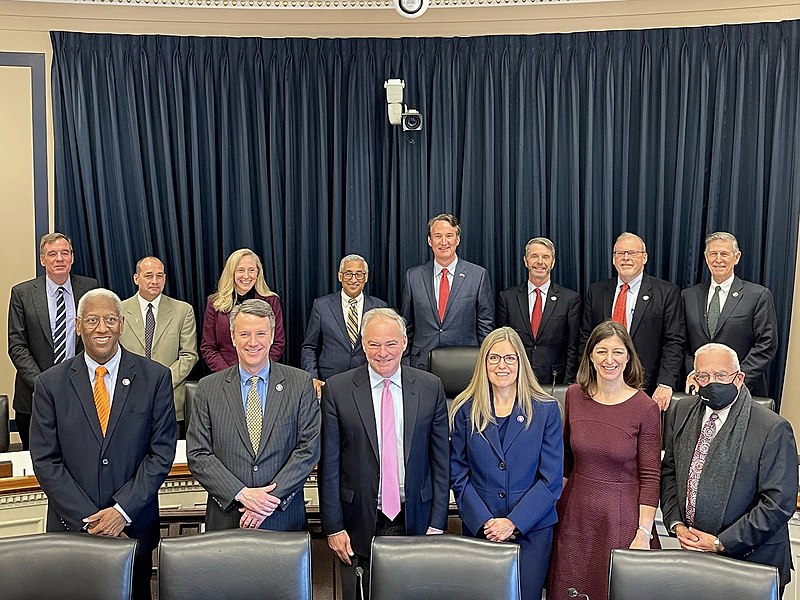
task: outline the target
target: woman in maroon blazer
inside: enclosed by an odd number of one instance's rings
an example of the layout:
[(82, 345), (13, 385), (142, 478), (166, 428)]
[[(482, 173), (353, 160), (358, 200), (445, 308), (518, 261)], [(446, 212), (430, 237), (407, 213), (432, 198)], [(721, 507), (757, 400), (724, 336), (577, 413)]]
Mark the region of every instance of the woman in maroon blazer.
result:
[(262, 264), (259, 257), (250, 249), (245, 248), (234, 251), (227, 259), (215, 293), (209, 296), (204, 316), (202, 339), (200, 350), (206, 363), (212, 371), (217, 372), (234, 365), (238, 362), (237, 354), (232, 342), (230, 328), (229, 314), (233, 306), (251, 298), (262, 299), (269, 303), (275, 315), (275, 330), (269, 355), (271, 360), (279, 360), (284, 350), (285, 340), (281, 305), (278, 295), (271, 291), (264, 278)]

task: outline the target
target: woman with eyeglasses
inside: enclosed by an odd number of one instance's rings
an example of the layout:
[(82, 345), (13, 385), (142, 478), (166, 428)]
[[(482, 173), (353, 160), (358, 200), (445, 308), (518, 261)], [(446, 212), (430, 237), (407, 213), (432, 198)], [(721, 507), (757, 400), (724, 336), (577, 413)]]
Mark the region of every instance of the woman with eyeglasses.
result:
[(205, 362), (212, 371), (218, 372), (238, 363), (238, 357), (232, 342), (229, 315), (233, 307), (249, 299), (262, 299), (269, 303), (275, 315), (275, 329), (269, 355), (271, 360), (279, 360), (284, 350), (285, 338), (280, 300), (276, 293), (271, 291), (265, 280), (261, 260), (252, 250), (245, 248), (235, 251), (228, 257), (219, 280), (216, 292), (209, 296), (204, 316), (202, 339), (200, 349)]
[(543, 391), (532, 370), (519, 335), (510, 326), (493, 330), (485, 339), (469, 385), (454, 401), (450, 414), (452, 432), (450, 461), (452, 486), (462, 522), (463, 534), (499, 542), (515, 542), (521, 547), (520, 579), (524, 599), (540, 600), (547, 569), (557, 515), (555, 505), (562, 488), (563, 446), (559, 404)]
[(596, 326), (589, 337), (574, 384), (566, 391), (564, 436), (566, 485), (558, 506), (559, 516), (548, 588), (548, 598), (567, 598), (569, 587), (592, 598), (607, 598), (609, 558), (612, 548), (648, 549), (660, 547), (654, 525), (655, 514), (659, 499), (661, 435), (660, 411), (657, 404), (642, 391), (643, 370), (626, 327), (612, 321), (605, 321)]

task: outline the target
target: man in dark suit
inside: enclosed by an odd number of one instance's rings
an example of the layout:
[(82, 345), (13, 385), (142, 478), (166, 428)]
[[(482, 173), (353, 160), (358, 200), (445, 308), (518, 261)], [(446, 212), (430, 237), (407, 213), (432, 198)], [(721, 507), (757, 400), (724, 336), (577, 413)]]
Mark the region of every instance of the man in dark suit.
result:
[(81, 344), (75, 333), (76, 306), (81, 297), (88, 291), (98, 287), (97, 280), (70, 274), (74, 258), (71, 240), (66, 235), (55, 232), (43, 236), (40, 241), (40, 263), (45, 269), (46, 275), (15, 285), (11, 291), (8, 318), (8, 350), (9, 356), (16, 369), (13, 405), (17, 427), (24, 451), (29, 449), (29, 432), (32, 410), (32, 399), (35, 377), (50, 367), (72, 357), (81, 350)]
[(281, 531), (298, 531), (306, 528), (303, 487), (319, 457), (320, 410), (309, 373), (269, 360), (269, 353), (275, 329), (275, 316), (269, 304), (262, 299), (250, 299), (234, 307), (230, 314), (231, 334), (239, 363), (202, 379), (198, 386), (187, 434), (188, 467), (207, 492), (206, 529), (213, 530), (241, 527)]
[(330, 547), (341, 561), (342, 588), (344, 600), (355, 600), (358, 585), (356, 573), (363, 570), (363, 590), (368, 598), (370, 546), (373, 535), (416, 535), (439, 533), (446, 529), (449, 498), (449, 451), (446, 401), (441, 381), (429, 373), (400, 365), (407, 341), (403, 319), (392, 309), (378, 308), (364, 314), (362, 336), (368, 364), (330, 378), (323, 389), (323, 445), (319, 483), (322, 526)]
[(383, 300), (367, 295), (363, 291), (369, 277), (369, 268), (365, 259), (357, 254), (349, 254), (341, 260), (337, 279), (343, 284), (341, 291), (318, 298), (314, 301), (301, 352), (301, 367), (311, 374), (319, 398), (325, 381), (331, 376), (365, 364), (366, 360), (363, 350), (360, 333), (362, 315), (371, 309), (388, 306)]
[(31, 455), (36, 476), (48, 499), (47, 531), (72, 531), (112, 537), (124, 535), (138, 540), (133, 583), (135, 599), (149, 599), (153, 550), (159, 541), (159, 517), (158, 490), (168, 474), (174, 459), (177, 433), (170, 372), (162, 365), (123, 350), (118, 343), (124, 324), (119, 297), (109, 290), (97, 289), (86, 293), (79, 303), (76, 330), (83, 340), (85, 351), (39, 375), (36, 381), (31, 430)]
[(686, 326), (686, 372), (691, 371), (692, 360), (696, 349), (712, 341), (729, 346), (737, 353), (746, 376), (745, 384), (755, 396), (768, 396), (765, 372), (777, 351), (778, 344), (776, 316), (771, 292), (763, 286), (742, 280), (734, 274), (734, 268), (741, 258), (738, 242), (732, 234), (725, 232), (715, 232), (708, 235), (705, 241), (705, 258), (713, 282), (702, 283), (682, 291), (682, 300)]
[(772, 411), (752, 401), (736, 352), (724, 345), (712, 343), (699, 348), (695, 354), (693, 379), (700, 386), (698, 396), (677, 403), (667, 412), (665, 426), (665, 454), (662, 462), (661, 503), (664, 524), (684, 549), (718, 553), (729, 557), (778, 567), (781, 589), (790, 581), (792, 566), (788, 522), (795, 510), (798, 485), (797, 451), (791, 424)]
[(545, 384), (574, 382), (578, 367), (581, 311), (579, 293), (561, 286), (551, 281), (551, 273), (555, 263), (555, 246), (549, 239), (542, 237), (530, 239), (525, 248), (524, 263), (528, 271), (528, 279), (520, 286), (516, 286), (501, 292), (499, 300), (497, 326), (509, 326), (516, 330), (524, 344), (530, 361), (539, 382)]
[(581, 334), (581, 350), (585, 345), (591, 332), (600, 322), (609, 319), (619, 322), (628, 329), (645, 372), (644, 390), (657, 402), (662, 410), (666, 410), (677, 382), (683, 358), (684, 327), (679, 288), (672, 283), (644, 274), (644, 267), (648, 258), (644, 241), (634, 234), (625, 232), (618, 237), (613, 247), (613, 263), (618, 276), (594, 283), (588, 288), (584, 309)]
[(179, 425), (179, 438), (184, 438), (185, 381), (198, 360), (196, 324), (193, 308), (187, 303), (169, 297), (163, 294), (166, 278), (164, 265), (157, 257), (147, 256), (138, 261), (133, 279), (138, 288), (138, 293), (122, 302), (126, 324), (120, 340), (124, 348), (139, 355), (148, 357), (168, 367), (171, 371), (176, 415)]
[(429, 353), (433, 348), (448, 346), (478, 346), (493, 328), (494, 314), (494, 298), (487, 272), (484, 268), (458, 258), (455, 251), (460, 243), (461, 228), (458, 219), (450, 214), (441, 214), (428, 221), (428, 244), (434, 253), (434, 261), (411, 268), (406, 273), (402, 292), (401, 313), (407, 325), (410, 350), (408, 359), (411, 366), (428, 369)]

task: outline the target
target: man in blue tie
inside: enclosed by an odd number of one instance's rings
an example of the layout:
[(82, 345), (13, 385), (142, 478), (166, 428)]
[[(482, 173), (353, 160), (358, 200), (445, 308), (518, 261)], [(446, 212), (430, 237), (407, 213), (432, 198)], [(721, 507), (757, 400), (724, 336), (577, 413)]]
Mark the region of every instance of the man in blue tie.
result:
[(45, 275), (15, 285), (11, 290), (8, 317), (8, 354), (16, 370), (13, 405), (17, 427), (24, 451), (29, 449), (29, 430), (31, 421), (34, 380), (43, 371), (72, 357), (83, 348), (75, 333), (76, 306), (82, 296), (88, 291), (98, 287), (98, 280), (70, 274), (74, 258), (71, 239), (62, 233), (55, 232), (44, 235), (40, 241), (40, 264), (45, 270)]

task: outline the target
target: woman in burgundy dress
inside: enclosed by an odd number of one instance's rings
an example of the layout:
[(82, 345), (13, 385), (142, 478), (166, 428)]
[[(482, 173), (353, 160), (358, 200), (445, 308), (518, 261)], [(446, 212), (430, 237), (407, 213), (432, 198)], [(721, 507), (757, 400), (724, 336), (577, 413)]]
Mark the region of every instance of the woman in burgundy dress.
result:
[(233, 306), (249, 299), (261, 299), (269, 303), (275, 315), (275, 327), (272, 345), (269, 352), (270, 360), (278, 360), (283, 354), (285, 339), (281, 306), (279, 298), (268, 286), (264, 277), (262, 264), (259, 257), (250, 249), (245, 248), (234, 251), (227, 259), (218, 283), (217, 291), (209, 297), (204, 315), (202, 338), (200, 349), (205, 362), (214, 373), (239, 363), (231, 337), (229, 314)]
[(659, 547), (654, 522), (659, 495), (661, 435), (660, 411), (657, 404), (640, 389), (643, 382), (643, 370), (627, 330), (617, 322), (605, 321), (597, 326), (589, 337), (574, 384), (566, 392), (564, 437), (566, 486), (557, 506), (559, 517), (547, 593), (548, 600), (569, 598), (567, 589), (572, 588), (594, 600), (605, 600), (608, 595), (608, 566), (612, 548), (646, 549)]

